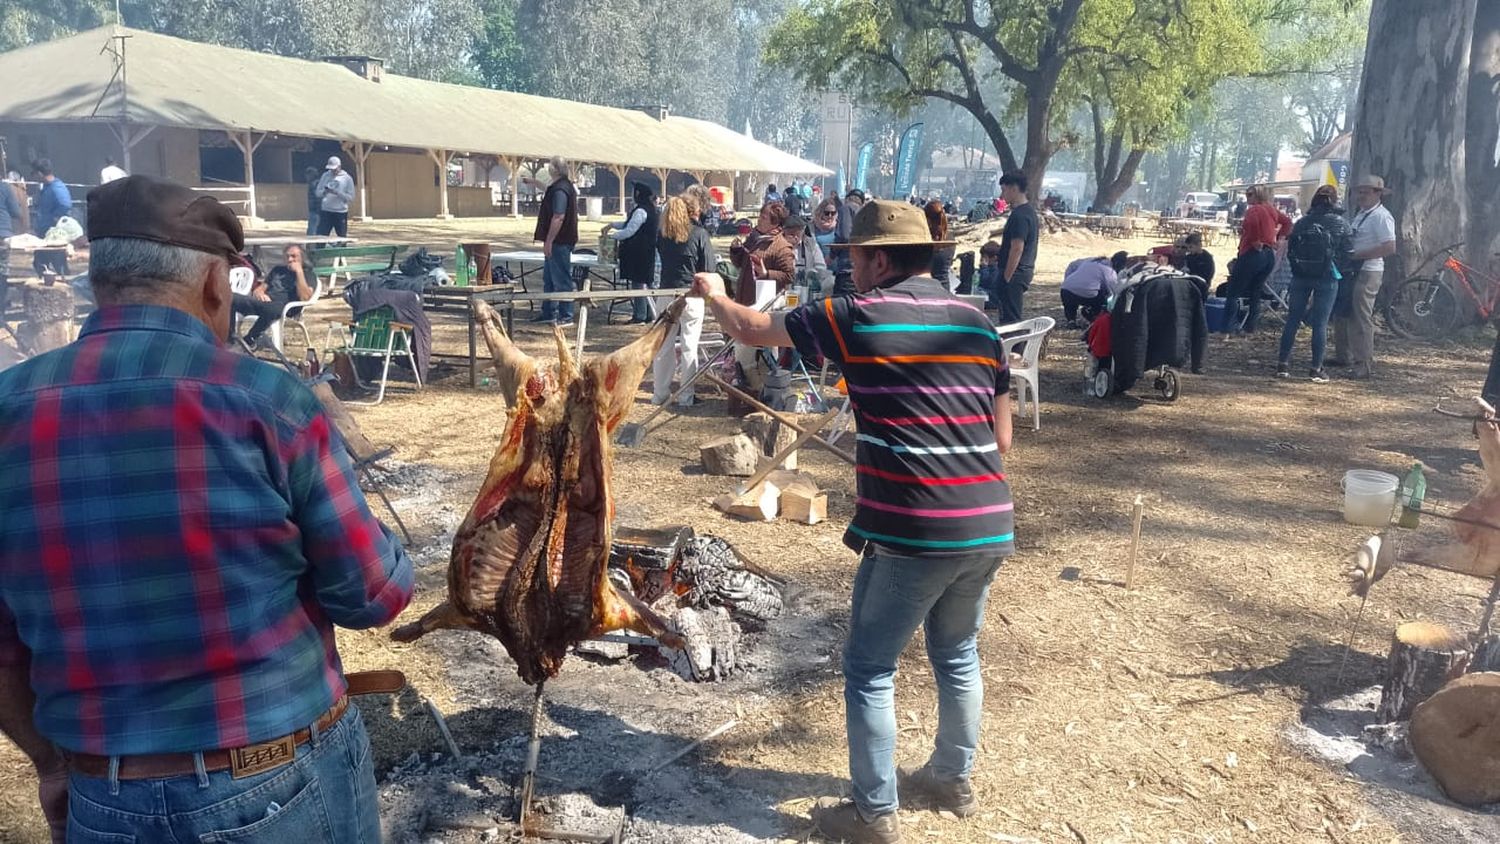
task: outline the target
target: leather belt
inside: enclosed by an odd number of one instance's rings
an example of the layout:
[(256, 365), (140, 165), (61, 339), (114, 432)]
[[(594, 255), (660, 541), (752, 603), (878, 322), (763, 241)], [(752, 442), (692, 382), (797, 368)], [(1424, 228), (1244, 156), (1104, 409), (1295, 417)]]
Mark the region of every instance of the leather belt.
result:
[[(308, 727), (277, 739), (238, 748), (211, 750), (201, 753), (206, 772), (229, 770), (236, 779), (262, 773), (292, 762), (296, 757), (296, 748), (310, 741), (314, 729), (320, 734), (332, 727), (348, 711), (349, 695), (399, 692), (405, 685), (404, 675), (398, 671), (370, 671), (350, 674), (346, 678), (349, 690)], [(120, 755), (117, 777), (123, 780), (157, 779), (195, 774), (197, 770), (193, 753)], [(69, 763), (72, 770), (86, 776), (104, 778), (110, 775), (111, 757), (88, 754), (69, 754)]]

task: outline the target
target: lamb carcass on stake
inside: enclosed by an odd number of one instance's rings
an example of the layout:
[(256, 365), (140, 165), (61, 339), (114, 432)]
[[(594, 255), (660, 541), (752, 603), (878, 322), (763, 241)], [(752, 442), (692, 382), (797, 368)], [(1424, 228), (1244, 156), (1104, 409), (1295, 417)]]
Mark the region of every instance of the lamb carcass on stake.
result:
[(679, 648), (682, 640), (661, 617), (626, 591), (617, 591), (608, 578), (613, 512), (610, 482), (612, 455), (610, 434), (627, 416), (642, 377), (684, 306), (679, 298), (642, 338), (615, 352), (577, 367), (560, 332), (555, 332), (560, 363), (547, 369), (512, 345), (487, 303), (474, 302), (475, 316), (493, 356), (501, 391), (511, 403), (506, 429), (475, 502), (455, 535), (449, 569), (447, 600), (417, 621), (394, 630), (391, 637), (406, 643), (439, 628), (468, 628), (497, 637), (515, 662), (520, 678), (532, 685), (556, 675), (568, 647), (608, 631), (629, 629)]

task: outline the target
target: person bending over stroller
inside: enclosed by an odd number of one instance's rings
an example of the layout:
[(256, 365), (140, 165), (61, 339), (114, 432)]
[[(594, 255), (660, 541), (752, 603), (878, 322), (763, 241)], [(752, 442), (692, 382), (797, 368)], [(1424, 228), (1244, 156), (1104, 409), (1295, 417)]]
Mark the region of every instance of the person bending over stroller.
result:
[(1077, 320), (1080, 309), (1085, 323), (1091, 323), (1107, 308), (1109, 299), (1118, 285), (1118, 273), (1126, 267), (1129, 253), (1119, 251), (1109, 258), (1101, 257), (1078, 259), (1069, 264), (1065, 271), (1060, 294), (1067, 328), (1076, 329), (1080, 327)]

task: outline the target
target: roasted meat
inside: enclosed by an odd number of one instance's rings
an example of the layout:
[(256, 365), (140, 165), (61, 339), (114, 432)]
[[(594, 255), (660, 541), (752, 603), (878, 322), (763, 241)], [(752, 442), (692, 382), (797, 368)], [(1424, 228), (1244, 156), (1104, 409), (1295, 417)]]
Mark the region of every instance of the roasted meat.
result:
[(455, 535), (449, 570), (447, 600), (415, 622), (394, 630), (391, 638), (408, 642), (438, 628), (466, 628), (496, 636), (516, 663), (518, 675), (531, 685), (556, 675), (568, 647), (608, 631), (629, 629), (679, 648), (682, 642), (663, 619), (632, 595), (611, 585), (607, 572), (611, 543), (611, 432), (626, 418), (643, 375), (684, 306), (679, 298), (642, 338), (615, 352), (577, 367), (560, 332), (556, 332), (560, 363), (548, 369), (510, 343), (488, 305), (475, 301), (475, 314), (493, 356), (501, 391), (511, 402), (506, 428), (475, 502)]

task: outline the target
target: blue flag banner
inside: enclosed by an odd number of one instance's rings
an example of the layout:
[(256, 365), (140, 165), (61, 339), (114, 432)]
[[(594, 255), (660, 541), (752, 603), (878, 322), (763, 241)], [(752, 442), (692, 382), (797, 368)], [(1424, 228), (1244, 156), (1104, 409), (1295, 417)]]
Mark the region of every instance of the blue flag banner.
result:
[(894, 194), (894, 198), (905, 198), (912, 194), (916, 182), (917, 157), (920, 151), (925, 124), (919, 122), (909, 126), (902, 135), (898, 149)]
[(867, 184), (869, 169), (872, 160), (874, 148), (873, 142), (866, 142), (858, 150), (854, 181), (854, 187), (862, 191), (868, 191)]
[(841, 160), (837, 168), (836, 175), (836, 195), (842, 197), (846, 192), (846, 173), (844, 164)]

